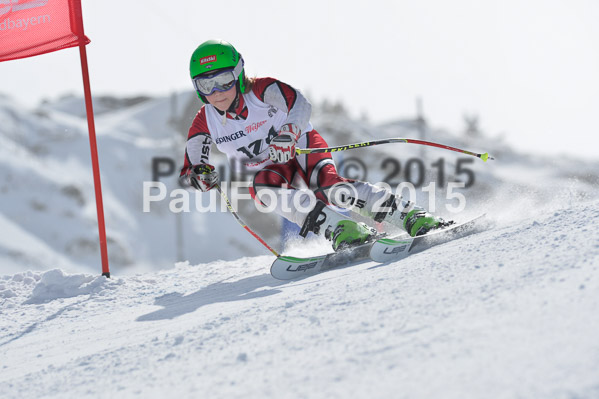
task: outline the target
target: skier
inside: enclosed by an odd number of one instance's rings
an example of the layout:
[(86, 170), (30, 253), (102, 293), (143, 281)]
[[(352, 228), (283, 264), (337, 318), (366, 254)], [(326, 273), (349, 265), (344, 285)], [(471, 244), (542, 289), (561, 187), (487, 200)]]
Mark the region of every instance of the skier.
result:
[[(189, 130), (184, 163), (180, 176), (182, 185), (190, 185), (205, 193), (217, 185), (219, 178), (215, 168), (209, 163), (212, 144), (225, 153), (232, 164), (241, 166), (245, 171), (255, 173), (249, 192), (253, 198), (301, 227), (300, 234), (304, 237), (310, 232), (323, 235), (330, 240), (335, 251), (373, 239), (377, 230), (335, 211), (330, 205), (347, 208), (377, 222), (385, 221), (404, 229), (412, 236), (422, 235), (431, 230), (451, 224), (387, 190), (369, 183), (345, 178), (338, 175), (335, 164), (329, 153), (319, 153), (296, 155), (296, 148), (327, 148), (327, 143), (310, 123), (311, 105), (299, 91), (281, 81), (271, 78), (247, 78), (244, 69), (244, 61), (241, 55), (230, 43), (220, 40), (210, 40), (203, 43), (193, 52), (190, 63), (190, 73), (196, 93), (204, 104), (195, 117)], [(264, 195), (267, 189), (276, 195)]]

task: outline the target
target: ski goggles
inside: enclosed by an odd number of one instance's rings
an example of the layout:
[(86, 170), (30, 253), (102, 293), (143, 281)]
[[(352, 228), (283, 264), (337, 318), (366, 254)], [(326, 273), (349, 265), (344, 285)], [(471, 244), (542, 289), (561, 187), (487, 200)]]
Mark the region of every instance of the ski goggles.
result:
[(195, 89), (201, 94), (205, 96), (210, 95), (216, 91), (224, 92), (229, 90), (236, 84), (237, 78), (241, 73), (243, 69), (243, 59), (241, 59), (235, 67), (236, 68), (217, 71), (209, 75), (203, 74), (197, 76), (192, 79)]

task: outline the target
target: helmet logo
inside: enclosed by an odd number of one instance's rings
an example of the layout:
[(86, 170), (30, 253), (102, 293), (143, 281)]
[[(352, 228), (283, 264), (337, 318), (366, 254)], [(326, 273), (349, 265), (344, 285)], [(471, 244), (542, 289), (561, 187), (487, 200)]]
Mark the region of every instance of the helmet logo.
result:
[(216, 62), (217, 58), (216, 55), (212, 55), (204, 57), (199, 60), (200, 65), (202, 65), (209, 62)]

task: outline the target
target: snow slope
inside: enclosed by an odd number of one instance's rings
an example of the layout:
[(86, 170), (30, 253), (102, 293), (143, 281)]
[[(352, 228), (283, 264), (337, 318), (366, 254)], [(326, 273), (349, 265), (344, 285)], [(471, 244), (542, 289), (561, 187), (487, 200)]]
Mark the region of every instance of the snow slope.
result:
[[(274, 281), (267, 272), (273, 258), (225, 212), (172, 214), (166, 201), (142, 212), (142, 183), (151, 179), (152, 159), (166, 156), (178, 161), (185, 143), (180, 131), (189, 123), (185, 115), (197, 105), (184, 93), (170, 98), (98, 99), (96, 120), (112, 279), (100, 277), (95, 207), (86, 129), (80, 97), (65, 97), (28, 111), (0, 95), (0, 397), (94, 398), (99, 397), (293, 397), (594, 398), (599, 397), (599, 271), (599, 163), (516, 153), (497, 137), (466, 137), (438, 129), (429, 129), (427, 139), (467, 149), (489, 151), (498, 161), (466, 163), (477, 182), (463, 192), (467, 202), (464, 212), (447, 215), (448, 189), (438, 187), (434, 201), (419, 190), (417, 202), (459, 221), (485, 211), (493, 222), (488, 231), (417, 254), (403, 261), (385, 265), (368, 262), (294, 282)], [(438, 173), (432, 163), (443, 161), (446, 182), (463, 179), (458, 154), (400, 144), (335, 154), (338, 163), (357, 157), (369, 166), (368, 181), (376, 182), (389, 174), (385, 159), (401, 160), (403, 179), (410, 159), (422, 159), (432, 182)], [(339, 107), (315, 106), (313, 122), (333, 146), (382, 137), (419, 137), (415, 123), (395, 122), (380, 126), (352, 119)], [(249, 223), (279, 248), (278, 227), (261, 215)], [(327, 251), (327, 242), (315, 240), (285, 247), (299, 256)], [(162, 178), (169, 190), (177, 188), (174, 176)], [(252, 214), (241, 206), (239, 210), (244, 218)]]
[(0, 278), (0, 398), (118, 398), (211, 397), (246, 398), (366, 398), (599, 398), (599, 229), (599, 202), (595, 199), (568, 204), (563, 201), (548, 204), (541, 210), (518, 200), (506, 206), (487, 231), (428, 250), (399, 262), (382, 265), (366, 262), (290, 283), (273, 280), (267, 272), (273, 256), (261, 256), (199, 264), (179, 263), (174, 269), (109, 279), (86, 274), (69, 275), (60, 270), (18, 273)]

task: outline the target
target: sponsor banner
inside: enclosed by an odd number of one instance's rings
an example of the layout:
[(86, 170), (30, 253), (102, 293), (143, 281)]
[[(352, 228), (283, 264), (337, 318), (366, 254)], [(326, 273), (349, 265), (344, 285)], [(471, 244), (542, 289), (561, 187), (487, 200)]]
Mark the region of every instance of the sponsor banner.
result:
[(89, 43), (89, 39), (83, 34), (80, 0), (0, 0), (0, 45), (0, 61), (4, 61), (28, 57)]

